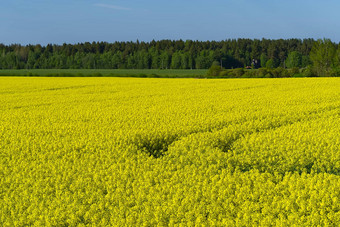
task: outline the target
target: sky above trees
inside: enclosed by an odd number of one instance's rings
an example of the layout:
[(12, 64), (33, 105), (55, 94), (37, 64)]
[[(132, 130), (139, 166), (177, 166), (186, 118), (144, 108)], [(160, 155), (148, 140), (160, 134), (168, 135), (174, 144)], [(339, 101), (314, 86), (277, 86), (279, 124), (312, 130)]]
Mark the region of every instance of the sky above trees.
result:
[(337, 11), (340, 7), (340, 2), (335, 0), (318, 1), (314, 0), (288, 0), (284, 1), (272, 0), (184, 0), (131, 0), (127, 1), (117, 0), (13, 0), (0, 2), (0, 43), (9, 44), (15, 43), (26, 44), (41, 44), (56, 43), (54, 44), (100, 41), (112, 42), (117, 41), (146, 41), (166, 39), (223, 40), (230, 38), (266, 38), (270, 39), (289, 38), (329, 38), (336, 42), (340, 42), (340, 15)]

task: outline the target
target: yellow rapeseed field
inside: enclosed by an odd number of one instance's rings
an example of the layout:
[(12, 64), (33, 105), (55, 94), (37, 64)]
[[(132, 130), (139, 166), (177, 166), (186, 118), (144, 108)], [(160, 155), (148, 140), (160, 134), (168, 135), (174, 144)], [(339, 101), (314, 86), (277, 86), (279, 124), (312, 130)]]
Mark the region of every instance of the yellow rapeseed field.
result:
[(186, 226), (289, 226), (338, 226), (340, 222), (340, 78), (266, 79), (232, 79), (228, 80), (113, 78), (29, 78), (1, 77), (0, 82), (0, 226)]

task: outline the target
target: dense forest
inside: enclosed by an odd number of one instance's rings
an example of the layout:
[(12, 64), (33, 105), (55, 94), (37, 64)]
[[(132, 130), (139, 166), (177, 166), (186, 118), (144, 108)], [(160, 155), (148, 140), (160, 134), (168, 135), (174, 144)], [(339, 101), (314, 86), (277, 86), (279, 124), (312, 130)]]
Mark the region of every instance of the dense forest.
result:
[[(12, 45), (6, 45), (0, 44), (0, 69), (208, 69), (214, 62), (218, 62), (225, 68), (237, 68), (249, 66), (258, 67), (286, 67), (292, 64), (297, 67), (304, 67), (312, 63), (309, 57), (309, 55), (316, 40), (311, 39), (303, 39), (274, 40), (264, 39), (260, 40), (242, 39), (231, 39), (223, 41), (200, 41), (166, 40), (146, 42), (117, 42), (113, 43), (101, 42), (55, 45), (50, 44), (46, 46), (36, 45), (30, 45), (24, 46), (16, 44)], [(298, 62), (290, 63), (288, 57), (293, 51), (300, 59)]]
[[(296, 75), (309, 76), (340, 76), (340, 45), (328, 39), (286, 39), (273, 40), (267, 39), (258, 40), (244, 39), (230, 39), (223, 41), (217, 41), (167, 40), (144, 42), (117, 42), (113, 43), (101, 42), (55, 45), (50, 44), (45, 46), (37, 45), (31, 45), (23, 46), (18, 44), (6, 45), (0, 44), (0, 69), (210, 69), (207, 75), (211, 76), (234, 77), (255, 77), (259, 76), (278, 77), (288, 77)], [(250, 69), (264, 69), (268, 71), (241, 71), (245, 68)]]

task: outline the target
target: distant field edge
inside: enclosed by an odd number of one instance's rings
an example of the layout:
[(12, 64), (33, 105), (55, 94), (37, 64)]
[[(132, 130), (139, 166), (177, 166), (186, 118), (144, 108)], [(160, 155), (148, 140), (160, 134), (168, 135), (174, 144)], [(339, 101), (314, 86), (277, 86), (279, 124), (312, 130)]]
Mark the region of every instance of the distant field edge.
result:
[[(302, 74), (298, 74), (289, 76), (284, 76), (272, 75), (268, 77), (268, 75), (251, 75), (245, 74), (240, 76), (236, 75), (227, 75), (207, 76), (208, 69), (162, 69), (164, 70), (158, 69), (31, 69), (9, 70), (0, 70), (0, 77), (123, 77), (146, 78), (191, 78), (218, 79), (249, 78), (306, 78), (309, 76), (303, 76)], [(325, 77), (335, 77), (330, 75), (328, 76), (322, 76)]]
[(96, 69), (98, 70), (90, 69), (36, 69), (30, 70), (26, 69), (24, 70), (0, 70), (0, 76), (14, 76), (37, 77), (135, 77), (164, 78), (201, 78), (206, 77), (207, 70), (199, 70), (197, 69), (193, 70), (187, 69), (189, 70), (167, 69), (169, 70), (146, 69)]

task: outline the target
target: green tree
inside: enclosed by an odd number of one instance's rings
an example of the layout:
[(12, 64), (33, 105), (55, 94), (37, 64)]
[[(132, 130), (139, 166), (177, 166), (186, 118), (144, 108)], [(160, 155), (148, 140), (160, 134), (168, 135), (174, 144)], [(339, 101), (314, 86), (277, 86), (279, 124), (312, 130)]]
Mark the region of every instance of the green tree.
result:
[[(185, 41), (179, 40), (177, 41), (165, 40), (146, 42), (119, 42), (111, 43), (101, 42), (55, 45), (50, 44), (45, 46), (37, 45), (32, 45), (22, 46), (17, 44), (9, 45), (0, 44), (0, 67), (4, 69), (19, 68), (17, 69), (28, 68), (28, 69), (35, 68), (107, 68), (144, 68), (161, 68), (163, 69), (172, 67), (186, 69), (199, 68), (206, 69), (210, 67), (213, 61), (222, 62), (223, 67), (228, 68), (237, 68), (249, 65), (253, 59), (260, 60), (262, 67), (265, 67), (268, 59), (273, 59), (273, 67), (282, 66), (284, 61), (290, 52), (297, 51), (303, 55), (303, 59), (302, 68), (310, 64), (308, 56), (315, 41), (312, 39), (298, 40), (300, 39), (278, 40), (272, 40), (264, 39), (260, 40), (242, 39), (230, 39), (222, 41), (193, 41), (189, 40)], [(340, 56), (333, 64), (335, 66), (340, 65)], [(174, 58), (174, 64), (171, 64), (171, 58)]]
[(312, 63), (309, 56), (307, 55), (306, 55), (302, 56), (302, 58), (301, 67), (305, 68), (306, 67), (312, 64)]
[(215, 61), (214, 61), (212, 65), (209, 69), (207, 73), (207, 76), (212, 76), (214, 77), (219, 76), (220, 72), (223, 71), (223, 70), (219, 64), (219, 62)]
[(196, 68), (201, 69), (208, 69), (212, 64), (214, 60), (213, 56), (214, 52), (212, 51), (208, 51), (204, 50), (202, 51), (201, 51), (199, 56), (196, 59)]
[(181, 68), (181, 64), (182, 60), (181, 57), (181, 53), (179, 52), (177, 52), (173, 54), (171, 64), (171, 68), (173, 69), (177, 69)]
[(300, 68), (302, 64), (302, 55), (301, 53), (297, 51), (293, 51), (288, 54), (288, 58), (286, 60), (286, 66), (289, 68)]
[(123, 62), (122, 61), (122, 53), (119, 51), (115, 53), (112, 58), (112, 67), (113, 69), (117, 69), (121, 68)]
[(334, 65), (335, 67), (339, 67), (340, 65), (340, 45), (338, 45), (338, 49), (336, 50)]
[(190, 57), (188, 53), (185, 53), (181, 54), (181, 68), (184, 69), (189, 69), (190, 67), (189, 63), (189, 59)]
[(273, 59), (269, 59), (266, 63), (266, 68), (272, 69), (273, 67), (274, 69), (274, 60)]
[(170, 54), (166, 51), (163, 51), (160, 57), (160, 63), (161, 69), (168, 69), (171, 62), (171, 58)]
[(30, 69), (34, 68), (34, 65), (39, 56), (34, 52), (32, 51), (30, 51), (28, 55), (28, 59), (26, 68)]
[(267, 66), (266, 65), (268, 59), (266, 54), (264, 53), (262, 53), (260, 57), (261, 68), (262, 66), (263, 68)]
[(312, 49), (310, 53), (310, 57), (316, 69), (318, 76), (326, 76), (335, 62), (336, 50), (334, 43), (332, 43), (330, 39), (318, 39), (314, 44)]

